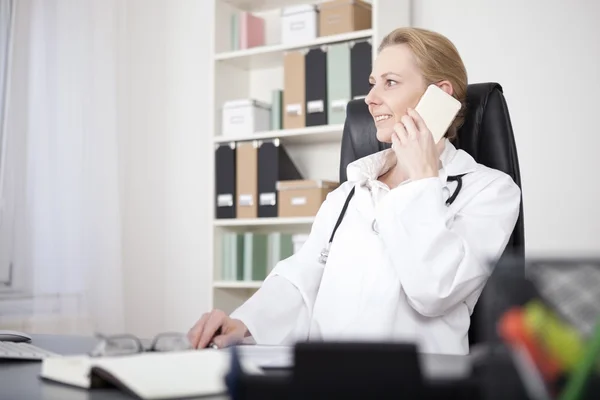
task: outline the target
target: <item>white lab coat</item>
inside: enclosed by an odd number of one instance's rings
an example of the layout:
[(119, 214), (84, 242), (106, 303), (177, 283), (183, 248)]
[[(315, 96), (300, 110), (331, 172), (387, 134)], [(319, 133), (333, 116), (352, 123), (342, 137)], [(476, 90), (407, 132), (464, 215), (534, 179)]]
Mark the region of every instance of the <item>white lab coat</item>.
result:
[[(440, 158), (442, 166), (438, 177), (406, 182), (391, 190), (376, 179), (395, 164), (394, 150), (388, 149), (355, 161), (347, 167), (348, 181), (327, 196), (317, 215), (309, 236), (302, 248), (291, 257), (278, 263), (258, 291), (230, 316), (243, 321), (258, 344), (291, 344), (296, 341), (313, 340), (376, 340), (416, 342), (420, 351), (434, 353), (465, 354), (469, 351), (467, 334), (472, 311), (491, 271), (489, 262), (500, 256), (514, 228), (518, 216), (521, 192), (510, 176), (477, 163), (468, 153), (456, 149), (448, 140)], [(326, 266), (318, 262), (320, 253), (327, 244), (336, 221), (348, 194), (353, 186), (357, 188), (332, 244)], [(462, 189), (452, 205), (448, 206), (444, 203), (457, 187), (457, 182), (447, 182), (447, 176), (465, 174)]]

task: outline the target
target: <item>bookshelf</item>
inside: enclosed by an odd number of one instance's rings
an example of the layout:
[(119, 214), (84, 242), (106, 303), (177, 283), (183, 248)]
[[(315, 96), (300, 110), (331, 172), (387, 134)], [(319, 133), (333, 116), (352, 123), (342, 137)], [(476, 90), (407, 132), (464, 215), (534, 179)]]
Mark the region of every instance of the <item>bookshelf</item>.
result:
[(264, 226), (269, 227), (286, 226), (290, 227), (292, 226), (313, 225), (314, 217), (281, 217), (277, 218), (271, 218), (233, 219), (214, 219), (214, 225), (218, 227), (251, 227)]
[(244, 50), (235, 51), (220, 53), (215, 55), (215, 60), (224, 63), (229, 63), (241, 68), (247, 69), (254, 68), (273, 68), (281, 65), (285, 52), (312, 47), (361, 39), (367, 39), (372, 37), (372, 29), (322, 37), (320, 37), (314, 40), (298, 44), (288, 45), (280, 44), (263, 46)]
[(261, 287), (262, 281), (216, 281), (212, 284), (214, 288), (227, 289), (257, 289)]
[[(410, 0), (376, 0), (366, 1), (372, 5), (371, 28), (334, 35), (318, 37), (312, 40), (290, 45), (281, 43), (281, 8), (294, 5), (323, 3), (325, 1), (311, 0), (213, 0), (215, 4), (215, 21), (213, 35), (213, 86), (210, 92), (213, 118), (211, 123), (214, 146), (225, 143), (272, 139), (279, 139), (302, 174), (307, 179), (318, 179), (338, 181), (340, 152), (343, 124), (255, 132), (249, 135), (221, 136), (221, 118), (223, 104), (228, 100), (251, 98), (270, 104), (272, 90), (283, 89), (283, 63), (286, 52), (325, 46), (337, 43), (370, 40), (372, 47), (372, 58), (376, 55), (377, 45), (386, 34), (399, 26), (410, 26)], [(240, 305), (260, 287), (261, 281), (234, 281), (221, 279), (221, 236), (231, 232), (274, 232), (308, 234), (315, 217), (290, 218), (215, 219), (210, 227), (210, 251), (211, 307), (223, 310), (228, 313)], [(231, 51), (231, 14), (242, 11), (250, 12), (265, 20), (265, 42), (263, 46)], [(215, 199), (214, 193), (215, 181), (207, 185), (213, 211)], [(208, 155), (214, 169), (215, 161), (214, 147)], [(214, 177), (214, 170), (207, 175)]]
[(337, 124), (335, 125), (330, 125), (293, 129), (257, 132), (253, 135), (227, 136), (216, 136), (214, 139), (215, 143), (221, 143), (256, 140), (272, 139), (279, 138), (284, 145), (291, 144), (296, 144), (337, 143), (341, 141), (343, 130), (343, 124)]

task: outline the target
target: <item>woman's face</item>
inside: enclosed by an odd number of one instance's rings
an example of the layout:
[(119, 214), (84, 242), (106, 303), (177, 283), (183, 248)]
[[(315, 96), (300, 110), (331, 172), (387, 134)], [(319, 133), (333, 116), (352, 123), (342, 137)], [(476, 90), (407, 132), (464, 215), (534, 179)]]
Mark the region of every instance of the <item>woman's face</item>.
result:
[(372, 87), (365, 100), (374, 119), (377, 130), (377, 139), (381, 142), (391, 143), (391, 138), (394, 124), (399, 121), (401, 117), (407, 113), (407, 108), (414, 108), (426, 89), (426, 83), (417, 66), (413, 55), (408, 46), (401, 44), (386, 47), (381, 51), (374, 62), (372, 74), (369, 78)]

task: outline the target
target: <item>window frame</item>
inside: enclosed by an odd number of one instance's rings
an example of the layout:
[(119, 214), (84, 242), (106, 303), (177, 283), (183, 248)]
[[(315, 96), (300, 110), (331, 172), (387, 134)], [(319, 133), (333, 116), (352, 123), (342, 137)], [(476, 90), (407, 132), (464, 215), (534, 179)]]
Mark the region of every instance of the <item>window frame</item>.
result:
[(19, 156), (13, 152), (15, 146), (11, 146), (9, 123), (9, 114), (11, 91), (11, 79), (14, 60), (13, 55), (16, 14), (16, 1), (8, 0), (9, 15), (8, 22), (6, 49), (5, 57), (0, 57), (5, 62), (0, 83), (0, 192), (0, 298), (16, 294), (23, 294), (24, 288), (24, 276), (15, 265), (16, 219), (16, 202), (17, 190), (15, 170), (18, 166), (15, 157)]

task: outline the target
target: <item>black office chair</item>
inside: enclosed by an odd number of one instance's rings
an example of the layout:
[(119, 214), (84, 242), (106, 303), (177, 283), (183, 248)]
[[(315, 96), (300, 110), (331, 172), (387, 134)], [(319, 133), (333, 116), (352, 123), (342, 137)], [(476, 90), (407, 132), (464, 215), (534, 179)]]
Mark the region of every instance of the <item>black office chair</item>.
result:
[[(496, 83), (480, 83), (469, 85), (467, 91), (467, 106), (465, 121), (453, 143), (458, 148), (462, 149), (472, 155), (476, 161), (491, 168), (500, 170), (510, 175), (517, 185), (521, 186), (519, 163), (510, 117), (501, 86)], [(376, 137), (376, 130), (364, 99), (349, 101), (341, 146), (340, 182), (347, 181), (346, 168), (348, 164), (358, 159), (390, 147), (390, 145), (379, 142)], [(520, 213), (517, 223), (504, 253), (519, 258), (524, 258), (524, 232), (523, 207), (521, 202)], [(469, 340), (472, 345), (483, 342), (483, 324), (477, 316), (485, 297), (485, 289), (473, 313), (469, 333)]]

